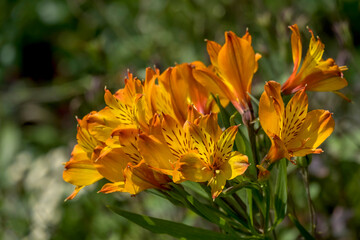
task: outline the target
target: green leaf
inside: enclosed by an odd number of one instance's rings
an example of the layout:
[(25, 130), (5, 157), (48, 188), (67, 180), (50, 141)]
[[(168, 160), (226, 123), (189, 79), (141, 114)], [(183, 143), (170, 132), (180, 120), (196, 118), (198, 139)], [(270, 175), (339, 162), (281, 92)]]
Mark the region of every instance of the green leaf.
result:
[(222, 124), (221, 125), (226, 128), (230, 127), (230, 123), (229, 121), (230, 117), (228, 113), (225, 108), (221, 105), (218, 95), (214, 96), (212, 93), (212, 96), (215, 100), (217, 104), (218, 108), (219, 106), (220, 111), (218, 115), (220, 120)]
[(257, 105), (255, 106), (259, 106), (259, 100), (250, 93), (248, 91), (247, 93), (250, 97), (252, 101)]
[(289, 217), (292, 222), (293, 222), (300, 232), (301, 235), (307, 240), (315, 240), (315, 239), (301, 224), (295, 217), (290, 214), (288, 214)]
[[(270, 214), (270, 197), (270, 187), (268, 183), (267, 181), (267, 183), (263, 189), (264, 190), (265, 200), (265, 224), (264, 228), (267, 232), (269, 230), (268, 228), (269, 218), (271, 217)], [(270, 222), (272, 222), (271, 220)]]
[(198, 201), (194, 196), (190, 194), (184, 189), (182, 185), (176, 184), (172, 184), (173, 188), (172, 190), (167, 192), (170, 195), (176, 199), (182, 202), (184, 206), (205, 219), (217, 225), (221, 228), (228, 233), (235, 233), (232, 227), (231, 219), (223, 213), (216, 208), (207, 204)]
[(276, 217), (275, 225), (279, 224), (284, 218), (286, 214), (287, 206), (287, 164), (286, 159), (281, 159), (278, 164), (279, 168), (276, 181), (275, 192), (274, 200)]
[[(253, 180), (256, 180), (257, 178), (257, 174), (256, 165), (254, 159), (253, 153), (252, 152), (250, 143), (248, 139), (245, 135), (243, 131), (242, 132), (242, 128), (240, 125), (238, 133), (235, 138), (235, 146), (237, 147), (238, 151), (248, 156), (248, 160), (250, 165), (245, 173), (248, 176)], [(246, 149), (244, 150), (246, 151), (242, 152), (238, 149), (242, 148), (243, 147)]]
[(246, 191), (247, 195), (247, 202), (248, 200), (247, 208), (249, 209), (247, 209), (250, 220), (250, 223), (252, 227), (254, 226), (253, 213), (253, 204), (252, 191), (251, 189), (247, 189)]
[(253, 105), (253, 110), (255, 113), (258, 112), (259, 104), (259, 100), (250, 93), (248, 92), (247, 91), (248, 97), (249, 95), (253, 103), (255, 103), (255, 105)]
[(167, 234), (171, 236), (185, 240), (202, 240), (204, 239), (209, 240), (213, 240), (230, 239), (240, 239), (233, 236), (211, 231), (199, 228), (193, 227), (180, 223), (170, 221), (138, 214), (122, 210), (118, 207), (114, 206), (108, 206), (110, 209), (119, 215), (154, 233), (161, 234)]
[(209, 197), (208, 195), (200, 185), (200, 183), (189, 181), (184, 181), (186, 182), (182, 182), (181, 185), (183, 185), (185, 188), (189, 189), (194, 192), (200, 196), (205, 199), (208, 199)]
[(255, 182), (246, 181), (242, 180), (238, 180), (241, 181), (237, 184), (223, 190), (223, 195), (228, 196), (229, 196), (234, 193), (238, 191), (243, 188), (252, 189), (256, 190), (261, 191), (261, 187)]

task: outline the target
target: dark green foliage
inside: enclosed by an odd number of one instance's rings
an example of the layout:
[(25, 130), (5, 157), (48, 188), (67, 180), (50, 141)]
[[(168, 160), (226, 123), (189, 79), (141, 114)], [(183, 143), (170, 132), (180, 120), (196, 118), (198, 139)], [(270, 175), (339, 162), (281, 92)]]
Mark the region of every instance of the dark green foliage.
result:
[[(168, 235), (155, 235), (113, 214), (105, 205), (115, 205), (130, 211), (183, 223), (187, 225), (219, 231), (206, 221), (180, 207), (171, 204), (166, 200), (152, 194), (142, 193), (135, 198), (125, 194), (102, 195), (96, 193), (100, 185), (90, 187), (72, 201), (63, 203), (63, 201), (74, 189), (62, 180), (62, 163), (69, 159), (71, 150), (75, 143), (76, 127), (75, 116), (83, 117), (87, 112), (104, 108), (103, 93), (104, 85), (113, 91), (123, 86), (123, 78), (128, 68), (138, 77), (143, 78), (145, 74), (145, 67), (156, 65), (161, 71), (175, 63), (189, 62), (199, 60), (209, 63), (204, 38), (224, 43), (223, 32), (231, 29), (241, 36), (248, 27), (253, 39), (254, 50), (263, 55), (253, 82), (252, 98), (259, 99), (265, 80), (285, 81), (292, 71), (292, 63), (289, 25), (297, 23), (302, 34), (303, 49), (307, 49), (309, 37), (305, 26), (310, 26), (325, 44), (325, 57), (333, 57), (339, 65), (347, 65), (349, 69), (344, 74), (350, 85), (341, 92), (352, 98), (353, 103), (349, 104), (332, 93), (309, 93), (310, 109), (324, 108), (333, 112), (336, 122), (335, 133), (321, 146), (325, 152), (319, 156), (314, 156), (309, 167), (310, 191), (318, 217), (318, 239), (360, 239), (360, 180), (360, 127), (360, 86), (358, 78), (360, 74), (360, 27), (359, 0), (300, 1), (262, 0), (253, 1), (209, 0), (168, 1), (164, 0), (138, 1), (124, 1), (21, 0), (15, 1), (5, 0), (0, 2), (0, 194), (0, 239), (137, 239), (169, 239)], [(253, 200), (247, 211), (255, 213), (251, 222), (257, 227), (264, 220), (270, 226), (270, 220), (284, 219), (277, 227), (277, 239), (294, 239), (300, 234), (309, 240), (309, 219), (304, 185), (297, 166), (289, 165), (287, 169), (288, 180), (286, 185), (283, 159), (278, 165), (278, 175), (270, 177), (270, 192), (265, 192), (262, 185), (247, 184), (247, 180), (254, 177), (255, 165), (251, 166), (251, 174), (243, 179), (234, 179), (232, 188), (220, 196), (228, 198), (236, 190), (241, 199), (248, 204), (246, 197), (252, 195)], [(245, 128), (241, 126), (235, 143), (238, 148), (248, 141)], [(261, 129), (256, 133), (259, 147), (269, 147), (269, 140)], [(276, 194), (276, 200), (271, 203), (276, 211), (266, 214), (265, 203), (269, 194)], [(233, 120), (236, 125), (241, 122), (236, 115)], [(223, 125), (229, 126), (231, 121), (222, 120)], [(259, 152), (260, 158), (264, 157), (265, 152)], [(274, 237), (270, 231), (266, 238)], [(237, 213), (231, 213), (235, 219)]]

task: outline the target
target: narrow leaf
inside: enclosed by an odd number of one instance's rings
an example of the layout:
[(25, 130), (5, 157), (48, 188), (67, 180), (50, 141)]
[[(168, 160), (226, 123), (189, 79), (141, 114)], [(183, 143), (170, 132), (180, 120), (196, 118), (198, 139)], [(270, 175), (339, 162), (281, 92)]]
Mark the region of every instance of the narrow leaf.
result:
[(255, 106), (259, 106), (259, 100), (250, 93), (248, 91), (247, 93), (250, 97), (252, 101), (257, 105)]
[(315, 240), (315, 239), (301, 224), (295, 217), (290, 214), (288, 214), (288, 215), (290, 219), (295, 225), (298, 229), (301, 235), (307, 240)]
[(251, 189), (247, 189), (246, 191), (247, 195), (247, 199), (248, 203), (247, 208), (249, 209), (247, 209), (250, 220), (250, 223), (252, 227), (254, 226), (253, 213), (253, 204), (252, 191)]
[(212, 96), (215, 100), (218, 107), (219, 107), (220, 111), (218, 115), (223, 127), (227, 128), (230, 127), (229, 117), (230, 119), (230, 117), (228, 113), (225, 108), (221, 105), (218, 95), (214, 96), (212, 93)]
[(281, 159), (279, 162), (278, 167), (278, 171), (275, 189), (275, 195), (274, 199), (276, 218), (275, 225), (279, 224), (284, 218), (286, 214), (287, 206), (287, 164), (286, 159)]
[(186, 240), (203, 240), (201, 239), (213, 240), (230, 239), (239, 239), (233, 236), (211, 231), (199, 228), (193, 227), (180, 223), (170, 221), (138, 214), (133, 213), (123, 210), (118, 207), (114, 206), (108, 206), (112, 211), (134, 223), (154, 233), (161, 234), (167, 234), (174, 237), (179, 238)]

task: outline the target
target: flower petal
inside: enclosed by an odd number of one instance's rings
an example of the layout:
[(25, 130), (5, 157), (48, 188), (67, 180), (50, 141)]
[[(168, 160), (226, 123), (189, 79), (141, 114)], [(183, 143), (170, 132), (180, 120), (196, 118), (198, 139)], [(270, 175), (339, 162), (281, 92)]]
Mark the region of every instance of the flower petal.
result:
[(180, 158), (179, 162), (180, 168), (177, 170), (182, 173), (182, 176), (184, 180), (189, 180), (195, 182), (205, 182), (209, 180), (212, 176), (213, 174), (211, 170), (208, 166), (200, 157), (197, 153), (187, 153)]
[(284, 116), (281, 128), (281, 133), (280, 137), (286, 146), (289, 141), (297, 136), (302, 126), (307, 114), (308, 108), (308, 98), (304, 88), (296, 93), (291, 99), (287, 105), (284, 112)]
[(219, 171), (209, 180), (208, 184), (211, 188), (211, 194), (213, 199), (214, 199), (219, 196), (225, 186), (226, 182), (227, 178), (226, 180), (225, 174), (223, 174), (221, 170), (217, 170)]
[(167, 145), (163, 142), (159, 141), (158, 139), (153, 136), (145, 134), (139, 134), (138, 145), (139, 150), (145, 161), (148, 165), (157, 170), (166, 174), (173, 175), (174, 165), (177, 159), (171, 152)]
[(270, 138), (272, 144), (269, 151), (264, 159), (269, 162), (272, 163), (283, 158), (287, 158), (290, 162), (291, 158), (291, 156), (290, 156), (286, 147), (282, 140), (276, 135), (272, 135)]
[(259, 118), (261, 125), (265, 132), (269, 137), (273, 134), (280, 135), (280, 131), (282, 124), (283, 120), (284, 104), (281, 95), (281, 87), (279, 83), (272, 81), (266, 83), (264, 88), (265, 90), (261, 96), (259, 103)]
[(215, 158), (214, 156), (215, 161), (221, 161), (217, 163), (219, 164), (217, 165), (221, 165), (221, 162), (224, 162), (228, 157), (231, 152), (232, 152), (234, 140), (238, 130), (238, 126), (234, 126), (230, 127), (223, 132), (220, 137), (216, 144), (216, 153)]
[(140, 94), (136, 97), (133, 110), (134, 114), (134, 116), (138, 125), (144, 131), (148, 131), (148, 127), (149, 122), (152, 117), (152, 113), (150, 107), (147, 102), (145, 97), (141, 94)]
[(97, 112), (91, 112), (82, 119), (77, 119), (78, 123), (77, 132), (77, 136), (76, 136), (78, 143), (79, 146), (86, 152), (89, 159), (90, 159), (93, 152), (98, 143), (98, 142), (90, 133), (88, 129), (88, 124), (87, 120), (89, 117), (91, 115)]
[(190, 136), (177, 121), (170, 116), (164, 114), (163, 118), (162, 127), (162, 132), (166, 143), (170, 150), (171, 150), (172, 154), (178, 158), (182, 155), (187, 153), (189, 148), (189, 144)]
[[(219, 95), (219, 97), (222, 102), (222, 104), (225, 99), (229, 99), (231, 101), (236, 101), (236, 97), (232, 90), (231, 91), (232, 87), (223, 82), (223, 80), (216, 75), (216, 74), (212, 72), (207, 68), (194, 68), (193, 70), (193, 74), (196, 80), (197, 81), (203, 86), (211, 93)], [(224, 106), (226, 106), (228, 102), (224, 102)]]
[(220, 137), (222, 133), (222, 131), (218, 124), (218, 115), (213, 113), (210, 114), (205, 116), (199, 117), (195, 122), (196, 126), (197, 124), (200, 128), (204, 128), (205, 132), (206, 132), (212, 137), (214, 141), (217, 141)]
[(118, 192), (126, 192), (125, 186), (125, 182), (123, 181), (119, 181), (121, 182), (108, 183), (104, 185), (103, 186), (99, 192), (107, 194), (109, 193)]
[(313, 32), (309, 29), (311, 36), (309, 47), (303, 63), (299, 71), (298, 70), (300, 65), (301, 55), (301, 44), (299, 31), (297, 26), (293, 24), (290, 28), (293, 32), (291, 39), (292, 45), (294, 64), (293, 72), (287, 81), (282, 85), (282, 92), (285, 94), (295, 93), (306, 86), (306, 90), (311, 91), (335, 91), (347, 86), (347, 82), (343, 77), (342, 71), (348, 70), (345, 66), (340, 67), (336, 65), (334, 60), (330, 58), (324, 61), (322, 58), (324, 51), (324, 45), (320, 40), (320, 38), (315, 39)]
[(75, 190), (72, 195), (71, 195), (66, 199), (73, 199), (80, 190), (85, 186), (90, 185), (103, 178), (103, 177), (97, 170), (93, 164), (93, 162), (89, 159), (87, 154), (79, 145), (75, 145), (75, 146), (72, 152), (72, 156), (70, 160), (65, 164), (65, 169), (63, 173), (63, 177), (64, 181), (68, 182), (76, 186)]
[(256, 67), (255, 58), (255, 54), (253, 49), (251, 45), (247, 40), (237, 37), (235, 33), (231, 32), (226, 32), (225, 37), (226, 41), (224, 45), (221, 49), (218, 55), (218, 59), (219, 71), (221, 72), (221, 76), (233, 87), (238, 99), (239, 104), (243, 110), (247, 109), (247, 106), (250, 102), (250, 98), (246, 92), (251, 92), (251, 85), (254, 72)]
[(330, 112), (325, 110), (313, 110), (308, 113), (302, 126), (297, 136), (292, 141), (287, 144), (288, 149), (293, 152), (294, 156), (303, 156), (310, 153), (299, 151), (302, 149), (307, 149), (313, 153), (320, 153), (321, 151), (316, 149), (326, 138), (330, 136), (334, 129), (335, 122), (332, 117)]
[(191, 149), (193, 149), (197, 151), (198, 155), (202, 160), (205, 164), (212, 165), (212, 162), (210, 162), (210, 157), (213, 153), (215, 149), (215, 141), (210, 134), (205, 131), (205, 129), (198, 126), (194, 124), (190, 123), (189, 126), (189, 131), (191, 138)]
[(306, 84), (306, 89), (310, 91), (333, 91), (341, 89), (347, 86), (348, 84), (342, 73), (346, 67), (339, 67), (332, 58), (328, 58), (328, 59), (324, 61), (320, 61), (316, 67), (312, 69), (312, 71), (307, 74), (302, 81)]
[(123, 103), (127, 105), (132, 106), (132, 105), (137, 94), (143, 94), (143, 86), (141, 81), (135, 77), (128, 70), (127, 75), (125, 79), (125, 86), (124, 88), (117, 91), (114, 95), (117, 99), (118, 99)]
[(210, 59), (210, 60), (212, 64), (215, 68), (216, 70), (218, 67), (218, 55), (220, 50), (222, 46), (219, 44), (213, 41), (207, 40), (207, 51), (209, 55)]
[(112, 130), (122, 123), (113, 115), (111, 110), (107, 107), (105, 107), (105, 108), (98, 112), (93, 113), (88, 117), (87, 121), (89, 133), (95, 138), (100, 141), (104, 142), (110, 137)]
[(230, 178), (227, 179), (232, 179), (238, 176), (243, 174), (247, 169), (249, 165), (247, 156), (242, 154), (238, 152), (232, 152), (229, 158), (228, 163), (230, 165), (231, 173)]
[(123, 172), (129, 162), (133, 162), (134, 160), (132, 159), (123, 152), (121, 148), (115, 148), (104, 154), (102, 154), (99, 150), (98, 154), (94, 154), (95, 162), (94, 160), (94, 165), (99, 173), (103, 176), (110, 181), (115, 182), (124, 181), (124, 174)]
[(184, 123), (187, 118), (187, 107), (190, 102), (188, 95), (188, 91), (179, 91), (179, 89), (189, 89), (189, 85), (188, 78), (191, 77), (191, 68), (188, 63), (183, 63), (185, 64), (176, 65), (176, 67), (172, 67), (167, 69), (167, 71), (163, 73), (161, 78), (158, 78), (163, 82), (166, 89), (169, 93), (171, 97), (172, 106), (177, 119), (180, 123)]
[(302, 46), (300, 34), (297, 24), (295, 24), (291, 26), (288, 27), (290, 28), (292, 32), (291, 39), (292, 52), (293, 60), (294, 65), (293, 72), (297, 73), (298, 70), (300, 66), (302, 55)]
[(121, 147), (122, 151), (134, 162), (138, 163), (142, 158), (139, 152), (138, 148), (138, 144), (137, 142), (140, 131), (138, 129), (124, 128), (126, 129), (118, 128), (114, 130), (112, 134), (113, 138), (108, 140), (107, 143), (112, 141), (114, 140), (120, 145), (115, 145), (116, 149)]
[(254, 73), (256, 73), (258, 69), (258, 62), (262, 57), (262, 55), (258, 53), (256, 53), (255, 56), (255, 64)]
[(135, 126), (136, 128), (136, 122), (134, 118), (134, 115), (132, 106), (126, 104), (120, 101), (119, 99), (112, 95), (110, 91), (106, 89), (105, 92), (104, 98), (107, 105), (111, 111), (114, 116), (118, 119), (121, 126), (126, 127), (132, 128)]
[(172, 180), (165, 175), (157, 173), (150, 169), (144, 161), (141, 161), (138, 165), (134, 165), (130, 163), (127, 167), (124, 172), (125, 176), (125, 190), (131, 194), (136, 194), (144, 190), (152, 188), (163, 188), (162, 185), (167, 183)]

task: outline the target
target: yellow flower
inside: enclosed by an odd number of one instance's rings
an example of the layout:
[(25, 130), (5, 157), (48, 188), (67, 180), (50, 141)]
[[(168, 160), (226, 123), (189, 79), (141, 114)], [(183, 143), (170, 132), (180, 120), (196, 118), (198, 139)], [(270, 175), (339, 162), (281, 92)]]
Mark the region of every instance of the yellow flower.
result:
[(139, 135), (138, 146), (141, 154), (148, 165), (156, 171), (172, 176), (174, 182), (178, 182), (180, 180), (180, 176), (176, 169), (176, 164), (180, 157), (189, 151), (189, 135), (186, 126), (181, 125), (178, 121), (169, 115), (163, 114), (162, 122), (159, 115), (155, 115), (151, 126), (151, 130), (150, 134), (143, 133)]
[(306, 86), (306, 91), (335, 91), (343, 88), (347, 86), (347, 82), (343, 76), (343, 71), (347, 70), (347, 66), (338, 66), (332, 58), (328, 58), (327, 60), (323, 60), (322, 58), (324, 51), (324, 45), (319, 38), (315, 39), (313, 32), (309, 29), (311, 36), (309, 48), (301, 67), (300, 67), (302, 55), (302, 45), (298, 26), (295, 24), (289, 27), (292, 31), (291, 41), (293, 58), (294, 65), (293, 72), (286, 82), (282, 86), (281, 91), (285, 94), (289, 94), (297, 92)]
[(177, 171), (181, 173), (183, 180), (188, 180), (196, 182), (207, 182), (211, 189), (212, 198), (214, 199), (222, 192), (227, 180), (230, 180), (244, 173), (249, 165), (247, 156), (236, 151), (232, 151), (234, 140), (238, 130), (238, 126), (231, 127), (222, 132), (217, 124), (217, 116), (213, 114), (199, 119), (194, 123), (189, 123), (189, 131), (191, 138), (190, 147), (192, 151), (180, 157)]
[(103, 148), (95, 152), (95, 156), (94, 165), (98, 171), (100, 173), (107, 179), (112, 182), (104, 185), (100, 191), (104, 193), (121, 192), (127, 192), (133, 195), (150, 188), (159, 188), (166, 189), (166, 184), (172, 180), (166, 175), (157, 172), (150, 168), (144, 161), (138, 150), (137, 143), (139, 133), (139, 129), (119, 129), (112, 133), (113, 138), (119, 142), (119, 148)]
[(139, 149), (146, 163), (158, 171), (173, 176), (173, 181), (177, 183), (188, 180), (196, 182), (208, 182), (212, 190), (212, 195), (214, 199), (219, 195), (224, 187), (227, 180), (232, 179), (241, 174), (247, 169), (248, 165), (247, 157), (237, 152), (232, 152), (234, 139), (237, 132), (237, 127), (232, 127), (222, 132), (218, 125), (216, 113), (195, 119), (194, 123), (187, 121), (183, 126), (170, 116), (164, 115), (160, 129), (158, 121), (157, 130), (152, 135), (142, 134), (139, 137)]
[[(206, 87), (199, 83), (193, 74), (193, 69), (198, 68), (204, 68), (206, 67), (201, 61), (195, 61), (197, 62), (179, 64), (174, 67), (168, 68), (164, 73), (160, 75), (159, 82), (165, 87), (166, 91), (170, 94), (171, 98), (172, 108), (177, 118), (182, 125), (187, 120), (188, 106), (193, 105), (199, 113), (204, 114), (208, 114), (212, 112), (218, 112), (216, 104), (210, 93)], [(221, 99), (224, 101), (223, 95), (220, 95)]]
[(261, 58), (261, 55), (255, 53), (251, 45), (251, 36), (247, 31), (243, 37), (239, 37), (234, 33), (230, 31), (225, 33), (225, 44), (222, 46), (214, 41), (207, 41), (207, 48), (214, 72), (211, 71), (207, 68), (202, 68), (198, 67), (194, 73), (195, 78), (211, 92), (215, 94), (224, 95), (229, 99), (242, 116), (244, 124), (248, 125), (248, 123), (252, 121), (252, 107), (249, 94), (251, 91), (252, 78), (258, 67), (257, 61)]
[(284, 157), (289, 160), (293, 157), (297, 156), (299, 157), (314, 153), (318, 154), (323, 151), (317, 147), (333, 132), (334, 126), (334, 121), (330, 112), (325, 110), (315, 110), (308, 112), (308, 99), (304, 88), (296, 93), (285, 107), (281, 95), (280, 84), (273, 81), (270, 81), (265, 84), (265, 90), (260, 98), (259, 107), (259, 116), (261, 125), (265, 132), (270, 138), (272, 145), (268, 153), (265, 157), (263, 163), (271, 163)]
[[(159, 74), (152, 69), (148, 68), (146, 72), (146, 78), (144, 82), (141, 81), (128, 72), (128, 76), (125, 80), (125, 87), (119, 90), (113, 95), (109, 90), (105, 90), (105, 101), (107, 106), (99, 112), (94, 111), (84, 117), (79, 123), (77, 137), (78, 143), (73, 150), (72, 157), (65, 165), (65, 169), (63, 175), (64, 180), (76, 186), (75, 191), (66, 199), (72, 199), (83, 187), (91, 184), (104, 177), (113, 182), (108, 184), (101, 190), (102, 192), (121, 191), (127, 192), (135, 194), (152, 186), (160, 188), (163, 183), (167, 183), (170, 179), (165, 175), (155, 172), (146, 165), (137, 149), (134, 149), (138, 142), (131, 140), (142, 131), (150, 131), (149, 124), (152, 119), (153, 112), (161, 111), (173, 113), (169, 101), (170, 97), (166, 92), (162, 86), (155, 85), (155, 81)], [(125, 134), (120, 142), (119, 133)], [(157, 100), (163, 103), (157, 103)]]
[(76, 186), (74, 191), (66, 200), (73, 199), (84, 186), (90, 185), (103, 178), (103, 177), (97, 170), (93, 164), (93, 162), (91, 159), (93, 152), (99, 142), (89, 133), (87, 124), (87, 120), (91, 114), (87, 114), (82, 120), (78, 118), (78, 131), (77, 136), (78, 144), (74, 148), (71, 155), (71, 159), (65, 164), (65, 169), (63, 173), (63, 177), (64, 181), (68, 182)]

